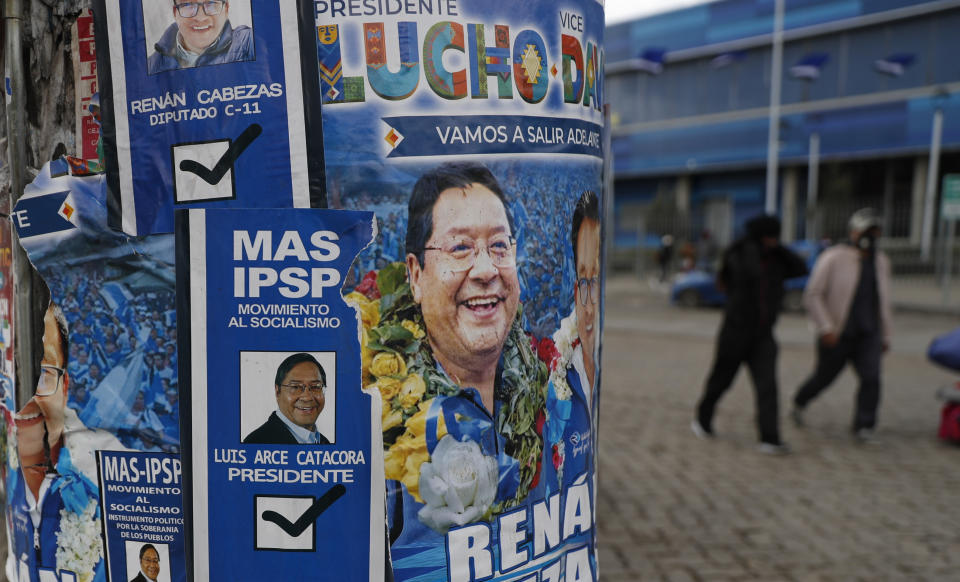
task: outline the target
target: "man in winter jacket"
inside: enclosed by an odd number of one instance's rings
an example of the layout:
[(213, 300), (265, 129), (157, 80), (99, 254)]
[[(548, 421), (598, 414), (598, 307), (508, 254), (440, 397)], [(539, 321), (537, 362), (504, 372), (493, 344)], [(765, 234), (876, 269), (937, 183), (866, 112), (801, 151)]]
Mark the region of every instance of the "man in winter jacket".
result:
[(185, 2), (181, 0), (173, 0), (172, 9), (175, 22), (169, 26), (155, 46), (155, 52), (148, 58), (148, 73), (153, 74), (177, 69), (254, 60), (254, 42), (252, 30), (247, 26), (230, 27), (229, 15), (230, 2), (225, 0), (213, 0), (198, 2)]
[(853, 426), (854, 435), (863, 442), (873, 441), (880, 395), (880, 366), (882, 353), (888, 348), (891, 326), (890, 279), (891, 268), (888, 257), (876, 248), (880, 232), (881, 219), (873, 209), (865, 208), (854, 213), (849, 222), (850, 241), (825, 250), (818, 259), (804, 293), (804, 303), (818, 333), (816, 370), (800, 387), (795, 395), (792, 416), (797, 425), (803, 426), (805, 407), (833, 382), (849, 360), (852, 364), (860, 380)]
[(780, 221), (772, 216), (757, 216), (746, 224), (747, 236), (735, 242), (725, 252), (717, 283), (728, 295), (724, 319), (718, 336), (715, 360), (697, 409), (697, 415), (691, 426), (695, 434), (701, 437), (713, 436), (712, 422), (716, 406), (722, 396), (729, 388), (741, 364), (745, 362), (750, 371), (756, 394), (757, 419), (761, 453), (782, 454), (790, 451), (780, 438), (778, 412), (778, 392), (776, 380), (776, 361), (778, 349), (772, 331), (781, 307), (784, 280), (806, 274), (806, 265), (802, 259), (779, 243)]

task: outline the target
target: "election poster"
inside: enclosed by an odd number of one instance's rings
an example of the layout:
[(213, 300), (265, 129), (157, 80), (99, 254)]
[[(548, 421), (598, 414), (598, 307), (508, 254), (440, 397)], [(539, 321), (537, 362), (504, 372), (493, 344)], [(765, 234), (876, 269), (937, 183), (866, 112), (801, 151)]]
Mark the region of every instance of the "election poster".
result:
[(276, 579), (357, 581), (384, 580), (384, 504), (383, 453), (379, 432), (380, 398), (374, 390), (361, 391), (360, 319), (339, 292), (352, 262), (374, 237), (373, 213), (311, 209), (262, 210), (190, 209), (176, 212), (178, 315), (181, 330), (181, 392), (184, 404), (183, 467), (189, 562), (194, 581), (272, 580)]
[(72, 28), (73, 37), (71, 46), (74, 66), (77, 154), (80, 159), (99, 161), (98, 145), (100, 136), (99, 121), (99, 100), (97, 84), (97, 67), (93, 11), (87, 8), (77, 19)]
[(182, 508), (182, 467), (178, 455), (128, 451), (99, 451), (97, 457), (100, 494), (103, 517), (107, 579), (111, 581), (156, 582), (186, 582), (184, 520)]
[(569, 582), (597, 580), (595, 528), (596, 454), (602, 276), (600, 269), (601, 219), (605, 205), (603, 186), (603, 5), (595, 0), (426, 0), (417, 2), (316, 0), (314, 4), (321, 91), (327, 196), (331, 208), (374, 210), (378, 223), (376, 242), (359, 256), (345, 282), (344, 294), (362, 312), (362, 386), (380, 393), (390, 555), (394, 580)]
[(188, 206), (238, 208), (287, 208), (311, 206), (311, 179), (318, 201), (322, 195), (322, 144), (318, 116), (317, 70), (312, 59), (301, 60), (301, 46), (306, 46), (310, 57), (315, 53), (311, 20), (301, 18), (300, 10), (310, 13), (308, 0), (218, 0), (207, 2), (174, 2), (167, 0), (95, 0), (97, 57), (99, 65), (110, 225), (134, 236), (173, 232), (173, 208)]
[[(39, 379), (28, 400), (13, 403), (15, 429), (8, 447), (6, 486), (10, 549), (6, 566), (7, 579), (18, 582), (107, 582), (104, 534), (112, 529), (100, 500), (96, 452), (175, 453), (179, 451), (179, 396), (177, 382), (173, 235), (168, 234), (132, 239), (108, 228), (106, 181), (79, 158), (60, 158), (45, 165), (14, 208), (10, 218), (25, 252), (45, 283), (37, 291), (37, 301), (46, 307), (31, 325), (43, 346), (38, 361), (20, 365), (35, 365)], [(171, 560), (167, 575), (178, 572), (171, 580), (183, 579), (184, 564)]]

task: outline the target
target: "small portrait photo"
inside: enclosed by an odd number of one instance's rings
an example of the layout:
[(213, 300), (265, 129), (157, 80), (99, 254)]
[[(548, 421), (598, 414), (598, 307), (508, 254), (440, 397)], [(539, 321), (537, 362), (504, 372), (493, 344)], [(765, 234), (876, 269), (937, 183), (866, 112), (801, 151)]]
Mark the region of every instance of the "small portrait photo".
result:
[(149, 543), (141, 541), (125, 541), (126, 565), (126, 577), (122, 579), (132, 582), (171, 582), (169, 551), (168, 544), (156, 543)]
[(240, 352), (240, 440), (245, 444), (321, 445), (335, 443), (336, 352)]
[(255, 60), (255, 48), (251, 0), (214, 0), (198, 1), (176, 0), (141, 0), (142, 5), (147, 62), (147, 72), (151, 75), (167, 71)]

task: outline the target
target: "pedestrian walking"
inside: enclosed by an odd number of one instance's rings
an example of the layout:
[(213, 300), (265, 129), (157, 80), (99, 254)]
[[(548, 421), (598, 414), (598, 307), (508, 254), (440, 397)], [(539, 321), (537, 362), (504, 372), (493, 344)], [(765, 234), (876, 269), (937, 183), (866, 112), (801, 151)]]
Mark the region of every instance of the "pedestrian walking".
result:
[(660, 282), (663, 283), (667, 281), (669, 277), (671, 264), (673, 259), (674, 247), (674, 238), (671, 234), (666, 234), (661, 237), (661, 246), (657, 254), (657, 260), (660, 271)]
[(715, 358), (692, 424), (693, 432), (702, 438), (714, 436), (712, 423), (716, 407), (720, 399), (729, 388), (741, 364), (745, 363), (750, 371), (756, 396), (756, 416), (762, 452), (776, 454), (789, 453), (789, 447), (780, 439), (776, 372), (777, 344), (773, 336), (773, 329), (781, 306), (784, 280), (806, 274), (807, 270), (803, 259), (779, 243), (780, 221), (774, 216), (758, 216), (746, 223), (746, 235), (732, 244), (724, 253), (716, 284), (728, 295), (724, 316), (717, 339)]
[(812, 374), (797, 390), (791, 415), (798, 426), (803, 426), (806, 407), (833, 382), (848, 362), (852, 363), (859, 380), (853, 426), (854, 435), (863, 442), (875, 442), (874, 433), (880, 396), (882, 354), (888, 349), (891, 327), (890, 279), (891, 269), (888, 257), (876, 248), (881, 232), (882, 219), (874, 209), (866, 208), (855, 212), (849, 220), (850, 239), (823, 252), (816, 262), (804, 293), (804, 304), (818, 334), (816, 367)]

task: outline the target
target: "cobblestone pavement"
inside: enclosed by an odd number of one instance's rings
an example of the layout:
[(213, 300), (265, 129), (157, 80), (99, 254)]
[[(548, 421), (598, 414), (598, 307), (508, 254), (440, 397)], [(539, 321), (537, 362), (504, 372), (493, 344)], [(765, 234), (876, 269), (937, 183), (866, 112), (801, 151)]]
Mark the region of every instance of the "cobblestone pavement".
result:
[(937, 387), (959, 378), (926, 362), (923, 353), (931, 337), (960, 325), (958, 318), (899, 314), (896, 319), (898, 334), (885, 361), (878, 445), (857, 445), (849, 435), (856, 381), (849, 370), (808, 409), (808, 428), (797, 429), (785, 417), (791, 395), (813, 367), (812, 336), (802, 315), (785, 315), (777, 328), (781, 343), (779, 363), (782, 434), (795, 453), (781, 458), (757, 453), (752, 390), (745, 370), (719, 405), (715, 425), (717, 440), (699, 441), (688, 428), (711, 360), (720, 313), (715, 310), (680, 310), (630, 281), (612, 280), (608, 286), (603, 362), (598, 510), (601, 579), (605, 582), (648, 580), (687, 581), (837, 581), (960, 580), (960, 447), (945, 446), (935, 438), (941, 404), (933, 397)]

